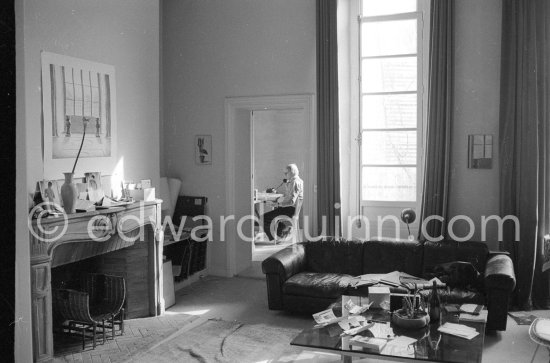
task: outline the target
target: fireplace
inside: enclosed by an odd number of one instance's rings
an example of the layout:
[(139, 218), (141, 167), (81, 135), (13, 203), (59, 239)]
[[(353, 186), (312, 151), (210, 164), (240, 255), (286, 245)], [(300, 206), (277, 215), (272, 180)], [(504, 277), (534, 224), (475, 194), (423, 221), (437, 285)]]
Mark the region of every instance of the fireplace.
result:
[[(126, 279), (126, 317), (131, 318), (164, 314), (164, 301), (162, 297), (162, 241), (160, 229), (160, 201), (155, 201), (98, 211), (70, 215), (65, 219), (61, 217), (31, 222), (31, 272), (33, 332), (33, 353), (35, 361), (47, 361), (53, 357), (53, 349), (51, 289), (63, 281), (77, 280), (80, 273), (97, 272), (122, 276)], [(58, 237), (52, 239), (52, 232), (62, 231)]]

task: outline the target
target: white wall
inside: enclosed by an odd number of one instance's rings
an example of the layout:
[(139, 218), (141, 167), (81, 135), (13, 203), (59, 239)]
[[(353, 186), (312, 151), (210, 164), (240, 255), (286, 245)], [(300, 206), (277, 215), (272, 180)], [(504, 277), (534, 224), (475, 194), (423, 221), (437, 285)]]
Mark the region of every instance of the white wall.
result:
[[(203, 195), (208, 197), (209, 212), (215, 221), (225, 212), (225, 146), (224, 101), (226, 97), (315, 93), (315, 0), (164, 0), (163, 5), (163, 75), (164, 139), (162, 152), (166, 176), (183, 179), (182, 193), (189, 195)], [(193, 142), (195, 134), (211, 134), (213, 138), (213, 162), (211, 166), (195, 166)], [(209, 245), (210, 260), (209, 273), (225, 275), (226, 271), (225, 243), (214, 242)], [(215, 222), (214, 231), (215, 237), (219, 236), (219, 225)]]
[[(16, 4), (17, 12), (16, 23), (17, 31), (17, 105), (17, 139), (18, 212), (25, 209), (26, 192), (34, 191), (35, 183), (43, 178), (41, 118), (41, 69), (40, 54), (41, 50), (113, 65), (116, 71), (118, 135), (118, 158), (124, 158), (124, 176), (129, 179), (149, 178), (158, 186), (159, 177), (159, 0), (60, 0), (54, 1), (32, 0), (18, 0)], [(27, 313), (29, 308), (28, 293), (29, 266), (28, 235), (24, 213), (19, 213), (17, 225), (17, 307), (23, 310), (23, 317), (29, 321)], [(29, 361), (19, 348), (29, 350), (31, 343), (27, 334), (16, 343), (21, 361)], [(85, 158), (78, 163), (85, 164)]]
[[(27, 123), (27, 170), (29, 191), (34, 190), (34, 182), (42, 178), (42, 136), (40, 130), (41, 115), (40, 66), (40, 50), (47, 51), (112, 65), (115, 67), (117, 87), (118, 159), (124, 158), (125, 177), (129, 179), (151, 178), (158, 185), (159, 173), (159, 0), (124, 0), (120, 1), (100, 0), (65, 0), (53, 1), (23, 0), (25, 5), (24, 29), (25, 33), (24, 46), (25, 58), (24, 69), (25, 75)], [(85, 158), (78, 161), (84, 168)]]
[[(449, 218), (461, 214), (471, 217), (475, 224), (475, 233), (472, 238), (478, 241), (481, 237), (481, 217), (499, 213), (499, 171), (498, 138), (500, 94), (500, 74), (501, 18), (502, 4), (501, 0), (462, 0), (455, 2), (455, 47), (454, 109), (453, 116), (451, 170), (449, 209)], [(493, 160), (493, 169), (467, 169), (467, 139), (469, 134), (490, 134), (494, 135)], [(496, 223), (488, 224), (487, 237), (489, 248), (496, 248)], [(462, 237), (468, 234), (469, 228), (466, 223), (457, 223), (453, 229), (458, 236)]]
[[(307, 137), (304, 132), (308, 125), (304, 125), (304, 110), (271, 110), (267, 111), (255, 111), (253, 116), (254, 160), (254, 188), (264, 192), (269, 187), (275, 188), (282, 183), (286, 166), (290, 163), (294, 163), (298, 166), (302, 179), (311, 181), (306, 168), (308, 146)], [(282, 186), (279, 191), (283, 192)]]

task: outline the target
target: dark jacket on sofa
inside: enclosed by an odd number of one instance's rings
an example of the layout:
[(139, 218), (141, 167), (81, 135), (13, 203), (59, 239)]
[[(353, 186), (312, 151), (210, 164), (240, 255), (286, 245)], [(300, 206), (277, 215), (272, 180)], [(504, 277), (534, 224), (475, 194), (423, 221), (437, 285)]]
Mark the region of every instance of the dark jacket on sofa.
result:
[[(487, 305), (488, 311), (487, 330), (506, 330), (506, 325), (509, 297), (515, 286), (515, 276), (511, 259), (505, 254), (490, 254), (486, 244), (481, 242), (461, 242), (451, 241), (429, 242), (416, 242), (385, 240), (362, 241), (329, 239), (315, 242), (304, 242), (290, 246), (276, 253), (262, 262), (262, 269), (266, 276), (269, 308), (273, 310), (283, 310), (308, 313), (318, 312), (326, 308), (344, 294), (350, 293), (350, 282), (353, 277), (365, 274), (376, 274), (397, 271), (428, 279), (444, 271), (449, 262), (460, 261), (462, 266), (471, 266), (467, 278), (474, 280), (439, 290), (443, 301), (449, 303), (474, 303)], [(456, 278), (456, 271), (453, 271), (453, 277), (460, 282), (460, 278)], [(474, 278), (479, 271), (479, 278)]]

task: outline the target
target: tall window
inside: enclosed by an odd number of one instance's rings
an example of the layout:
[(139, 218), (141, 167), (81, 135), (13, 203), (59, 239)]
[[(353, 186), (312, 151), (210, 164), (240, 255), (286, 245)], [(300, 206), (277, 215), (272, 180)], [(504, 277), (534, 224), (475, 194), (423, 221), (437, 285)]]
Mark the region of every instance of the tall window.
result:
[(415, 204), (419, 198), (418, 192), (422, 138), (423, 101), (422, 97), (423, 53), (425, 35), (423, 29), (423, 0), (414, 1), (410, 0), (361, 0), (361, 14), (359, 18), (360, 94), (360, 136), (361, 198), (362, 204), (397, 205)]
[(95, 72), (81, 70), (69, 67), (64, 67), (65, 93), (65, 115), (91, 116), (100, 117), (100, 92), (99, 81), (100, 75)]

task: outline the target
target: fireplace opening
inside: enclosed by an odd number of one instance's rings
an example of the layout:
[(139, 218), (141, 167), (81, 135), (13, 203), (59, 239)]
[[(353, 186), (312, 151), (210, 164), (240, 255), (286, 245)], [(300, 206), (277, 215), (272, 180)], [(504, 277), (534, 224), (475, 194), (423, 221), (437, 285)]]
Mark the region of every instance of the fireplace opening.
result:
[(76, 262), (66, 264), (51, 269), (51, 285), (52, 289), (62, 288), (80, 290), (82, 288), (81, 281), (82, 277), (88, 273), (98, 272), (98, 262), (95, 256)]
[(95, 348), (99, 344), (105, 343), (119, 335), (123, 335), (125, 313), (124, 304), (126, 295), (125, 280), (121, 274), (117, 275), (105, 274), (101, 272), (101, 258), (93, 257), (60, 266), (51, 269), (53, 342), (54, 355), (64, 355)]
[[(150, 316), (149, 279), (149, 262), (147, 250), (148, 246), (146, 242), (137, 242), (131, 246), (110, 252), (52, 267), (51, 272), (51, 282), (52, 294), (54, 289), (71, 289), (79, 291), (85, 291), (85, 282), (88, 274), (102, 274), (122, 277), (125, 281), (125, 298), (123, 307), (126, 319)], [(55, 307), (55, 298), (52, 298), (52, 319), (54, 351), (55, 356), (82, 351), (82, 341), (81, 334), (70, 335), (61, 328), (63, 323), (68, 324)], [(59, 260), (60, 256), (55, 257), (55, 253), (60, 252), (60, 255), (68, 255), (70, 243), (66, 248), (55, 251), (53, 261)], [(93, 348), (92, 341), (87, 335), (84, 351)], [(111, 330), (107, 330), (107, 343), (112, 337)], [(99, 334), (97, 344), (102, 345), (102, 334)], [(120, 329), (116, 328), (116, 336), (120, 335)], [(76, 247), (74, 243), (72, 247)]]

